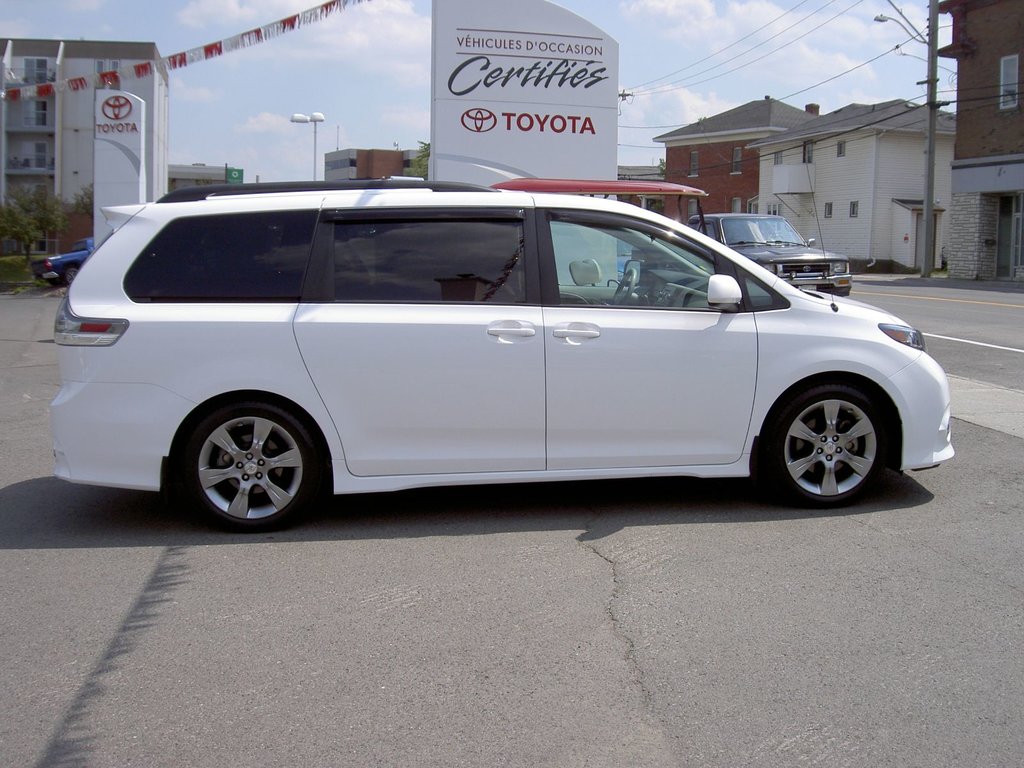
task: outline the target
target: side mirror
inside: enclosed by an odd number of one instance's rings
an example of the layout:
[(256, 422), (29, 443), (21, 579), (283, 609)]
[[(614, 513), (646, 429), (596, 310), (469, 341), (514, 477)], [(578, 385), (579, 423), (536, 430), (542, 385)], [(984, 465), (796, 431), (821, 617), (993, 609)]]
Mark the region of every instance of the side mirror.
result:
[(809, 247), (814, 246), (816, 243), (816, 239), (814, 238), (809, 238), (805, 241)]
[(725, 310), (738, 308), (742, 301), (742, 292), (739, 284), (735, 278), (729, 275), (717, 274), (710, 277), (708, 289), (708, 306)]

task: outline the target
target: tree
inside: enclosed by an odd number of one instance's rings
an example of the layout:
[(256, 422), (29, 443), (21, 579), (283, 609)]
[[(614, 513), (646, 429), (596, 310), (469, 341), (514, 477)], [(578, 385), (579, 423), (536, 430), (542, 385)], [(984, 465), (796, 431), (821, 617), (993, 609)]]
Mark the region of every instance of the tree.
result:
[(94, 189), (92, 184), (80, 188), (73, 198), (70, 207), (72, 212), (92, 217), (94, 213)]
[(20, 243), (27, 261), (30, 257), (33, 243), (45, 238), (48, 233), (56, 233), (64, 230), (68, 223), (63, 203), (42, 186), (33, 189), (21, 188), (10, 190), (7, 203), (0, 209), (0, 237), (12, 239)]
[(428, 179), (429, 168), (430, 148), (430, 143), (421, 141), (419, 144), (419, 149), (417, 154), (410, 164), (408, 175)]
[(36, 239), (36, 227), (27, 213), (18, 206), (9, 202), (0, 208), (0, 241), (14, 240), (23, 248), (25, 243), (31, 244)]

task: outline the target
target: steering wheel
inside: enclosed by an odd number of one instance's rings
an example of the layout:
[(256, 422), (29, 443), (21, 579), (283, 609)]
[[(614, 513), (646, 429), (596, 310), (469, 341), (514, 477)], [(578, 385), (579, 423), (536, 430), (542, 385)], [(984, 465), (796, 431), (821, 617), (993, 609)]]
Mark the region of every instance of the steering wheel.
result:
[(628, 303), (628, 299), (632, 294), (639, 280), (640, 274), (638, 266), (634, 265), (627, 266), (611, 300), (613, 304), (623, 304)]

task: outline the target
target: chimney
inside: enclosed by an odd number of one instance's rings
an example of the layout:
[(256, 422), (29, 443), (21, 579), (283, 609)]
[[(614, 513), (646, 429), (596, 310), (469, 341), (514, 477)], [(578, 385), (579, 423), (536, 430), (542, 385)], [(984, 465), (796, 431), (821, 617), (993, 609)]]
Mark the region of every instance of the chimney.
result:
[(810, 103), (805, 105), (805, 112), (806, 112), (812, 115), (818, 116), (820, 111), (820, 105), (816, 103)]

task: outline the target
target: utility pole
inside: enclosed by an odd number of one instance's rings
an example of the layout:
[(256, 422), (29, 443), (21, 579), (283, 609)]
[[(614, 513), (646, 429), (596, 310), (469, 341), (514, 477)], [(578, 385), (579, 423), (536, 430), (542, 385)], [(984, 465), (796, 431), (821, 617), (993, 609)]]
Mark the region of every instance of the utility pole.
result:
[(937, 126), (937, 114), (939, 107), (937, 96), (937, 48), (938, 26), (938, 0), (929, 0), (929, 10), (927, 40), (927, 100), (926, 173), (924, 200), (924, 251), (920, 267), (922, 277), (929, 277), (933, 268), (936, 243), (936, 233), (934, 207), (935, 197), (935, 137)]

